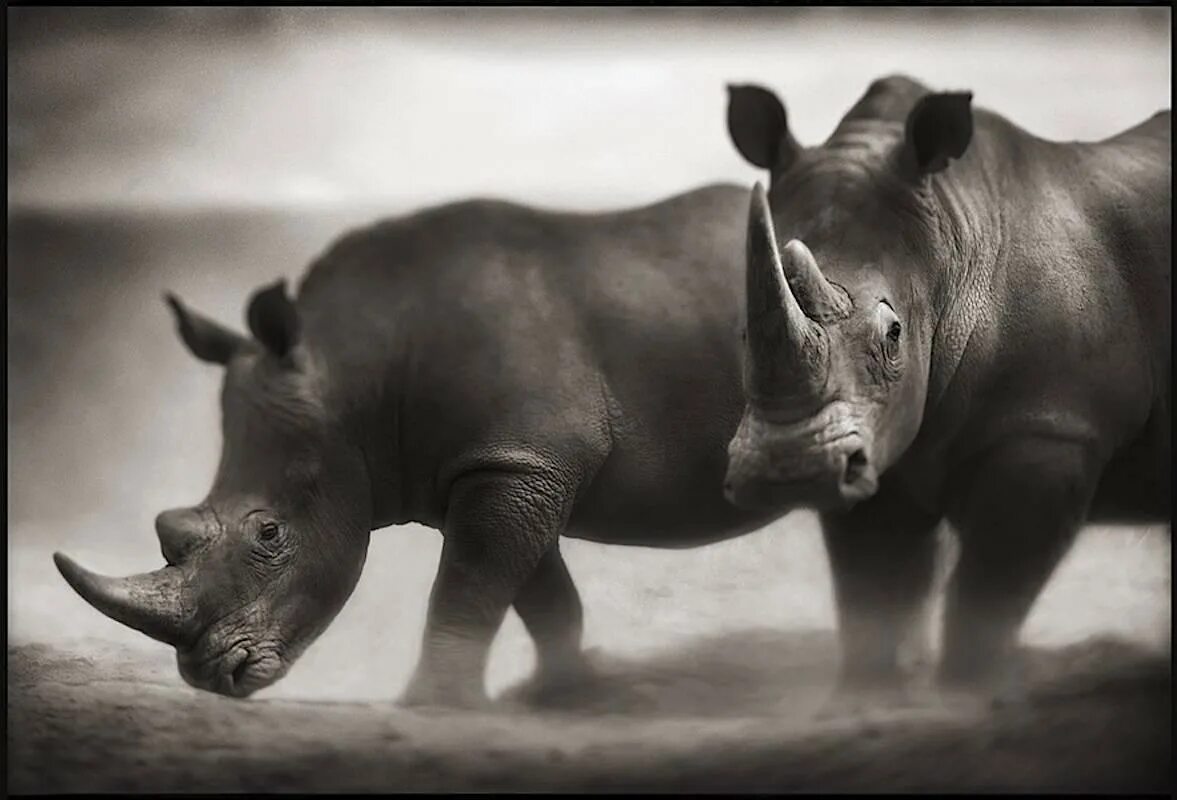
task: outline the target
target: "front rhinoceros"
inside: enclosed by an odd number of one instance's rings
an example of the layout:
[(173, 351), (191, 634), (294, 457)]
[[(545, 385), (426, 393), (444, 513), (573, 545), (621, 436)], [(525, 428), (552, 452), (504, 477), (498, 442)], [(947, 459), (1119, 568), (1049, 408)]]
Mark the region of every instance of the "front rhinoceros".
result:
[(514, 607), (537, 644), (540, 686), (553, 687), (581, 672), (581, 604), (557, 546), (560, 535), (618, 544), (679, 547), (709, 543), (756, 529), (776, 514), (737, 510), (722, 495), (727, 446), (741, 416), (742, 247), (748, 204), (746, 189), (716, 185), (623, 213), (591, 215), (544, 212), (502, 202), (466, 201), (375, 225), (344, 237), (313, 265), (293, 301), (281, 282), (256, 293), (247, 309), (252, 338), (241, 337), (170, 299), (182, 339), (196, 358), (224, 366), (222, 458), (210, 493), (197, 507), (161, 513), (156, 526), (167, 566), (153, 573), (118, 580), (94, 575), (58, 554), (57, 565), (70, 584), (102, 613), (177, 648), (180, 672), (193, 686), (242, 697), (277, 680), (342, 607), (360, 576), (371, 530), (412, 520), (442, 530), (445, 538), (419, 664), (404, 701), (417, 704), (470, 705), (484, 701), (483, 674), (489, 646), (509, 607)]
[(753, 190), (747, 245), (747, 410), (731, 446), (726, 491), (741, 507), (821, 510), (843, 641), (842, 682), (846, 687), (891, 687), (904, 681), (898, 650), (933, 586), (937, 527), (946, 519), (960, 537), (959, 561), (947, 589), (939, 682), (983, 696), (1012, 686), (1018, 632), (1051, 574), (1084, 523), (1155, 523), (1171, 521), (1171, 115), (1167, 110), (1100, 142), (1052, 142), (1035, 137), (994, 112), (972, 108), (970, 92), (934, 92), (907, 77), (876, 80), (822, 146), (802, 148), (790, 137), (782, 103), (767, 90), (744, 87), (737, 99), (747, 123), (737, 139), (749, 161), (771, 171), (771, 188)]

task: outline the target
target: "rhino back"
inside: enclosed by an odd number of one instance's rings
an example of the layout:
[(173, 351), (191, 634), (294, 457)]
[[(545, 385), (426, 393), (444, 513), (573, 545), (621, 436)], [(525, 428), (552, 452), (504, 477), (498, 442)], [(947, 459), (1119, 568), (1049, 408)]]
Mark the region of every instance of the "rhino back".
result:
[(1105, 141), (1093, 143), (1043, 143), (1031, 150), (1016, 217), (1015, 246), (1007, 248), (1004, 304), (1028, 315), (1037, 334), (1024, 338), (1022, 344), (1067, 366), (1078, 367), (1103, 387), (1129, 387), (1136, 400), (1115, 401), (1121, 406), (1143, 403), (1130, 417), (1145, 413), (1169, 392), (1171, 237), (1171, 161), (1167, 141), (1169, 116), (1166, 112)]

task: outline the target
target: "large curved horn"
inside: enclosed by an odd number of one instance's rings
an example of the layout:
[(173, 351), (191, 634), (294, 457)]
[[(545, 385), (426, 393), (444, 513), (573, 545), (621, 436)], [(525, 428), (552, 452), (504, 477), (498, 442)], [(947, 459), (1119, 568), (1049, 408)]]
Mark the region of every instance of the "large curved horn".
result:
[(64, 578), (80, 596), (102, 613), (159, 641), (172, 645), (180, 645), (184, 640), (192, 615), (183, 600), (183, 578), (178, 567), (168, 566), (156, 571), (123, 578), (111, 578), (88, 571), (63, 554), (54, 552), (54, 562)]
[(748, 388), (753, 396), (763, 397), (801, 394), (808, 390), (815, 391), (824, 385), (827, 363), (825, 341), (815, 323), (807, 317), (790, 287), (783, 268), (765, 190), (758, 181), (753, 190), (748, 220), (746, 265), (748, 342), (751, 356)]
[(823, 322), (843, 319), (850, 314), (851, 305), (845, 290), (829, 282), (821, 272), (812, 253), (802, 241), (794, 239), (784, 245), (782, 263), (786, 277), (800, 304), (810, 318)]

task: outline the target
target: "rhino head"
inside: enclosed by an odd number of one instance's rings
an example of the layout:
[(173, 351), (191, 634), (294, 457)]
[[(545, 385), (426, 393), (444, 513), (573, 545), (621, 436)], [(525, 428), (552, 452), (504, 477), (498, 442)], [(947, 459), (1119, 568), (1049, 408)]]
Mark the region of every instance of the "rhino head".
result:
[(784, 108), (773, 94), (758, 87), (732, 87), (728, 127), (739, 151), (754, 164), (772, 171), (769, 192), (758, 183), (751, 196), (746, 245), (745, 413), (730, 446), (725, 492), (732, 504), (748, 508), (842, 510), (874, 495), (882, 474), (900, 458), (918, 434), (928, 391), (933, 337), (951, 263), (958, 259), (961, 239), (957, 210), (944, 208), (959, 191), (933, 180), (967, 149), (973, 130), (969, 93), (931, 94), (906, 78), (879, 81), (823, 147), (801, 148), (789, 133)]
[(166, 566), (149, 573), (119, 579), (97, 575), (57, 552), (53, 559), (67, 582), (92, 606), (113, 619), (176, 648), (179, 672), (194, 687), (241, 698), (278, 680), (341, 609), (357, 583), (367, 551), (371, 520), (369, 483), (362, 451), (350, 441), (342, 422), (326, 410), (323, 366), (300, 338), (300, 318), (281, 281), (254, 293), (246, 314), (253, 338), (245, 338), (186, 308), (175, 296), (167, 295), (182, 341), (197, 358), (226, 368), (221, 396), (223, 448), (213, 487), (200, 505), (159, 513), (155, 525)]

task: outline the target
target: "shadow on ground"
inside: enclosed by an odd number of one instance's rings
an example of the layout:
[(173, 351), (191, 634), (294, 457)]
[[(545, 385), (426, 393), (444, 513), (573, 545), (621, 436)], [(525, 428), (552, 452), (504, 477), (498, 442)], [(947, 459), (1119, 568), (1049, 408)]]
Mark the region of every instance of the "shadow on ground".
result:
[(837, 654), (832, 634), (826, 632), (743, 631), (705, 639), (643, 659), (597, 658), (602, 677), (591, 688), (568, 698), (563, 711), (530, 712), (508, 697), (489, 713), (415, 713), (388, 703), (326, 703), (257, 698), (246, 703), (197, 692), (141, 654), (89, 639), (67, 651), (36, 643), (8, 648), (9, 791), (454, 791), (458, 790), (735, 791), (862, 790), (879, 791), (1168, 791), (1171, 757), (1170, 658), (1115, 639), (1095, 639), (1062, 649), (1029, 651), (1029, 697), (1023, 705), (964, 716), (914, 710), (879, 717), (820, 721), (813, 715), (827, 695)]

